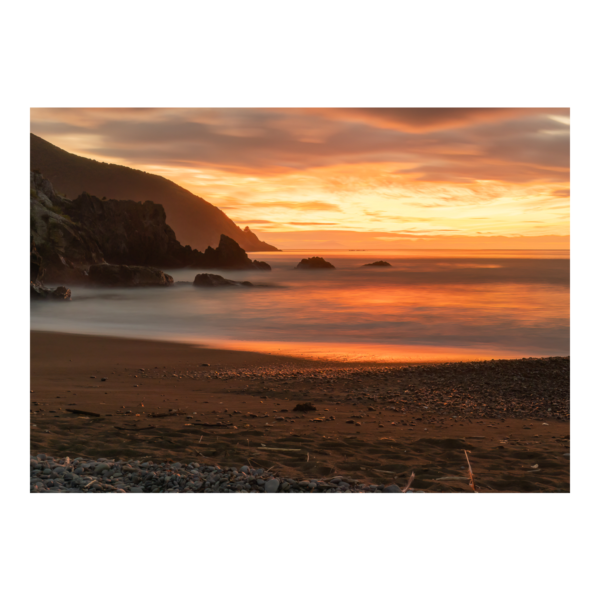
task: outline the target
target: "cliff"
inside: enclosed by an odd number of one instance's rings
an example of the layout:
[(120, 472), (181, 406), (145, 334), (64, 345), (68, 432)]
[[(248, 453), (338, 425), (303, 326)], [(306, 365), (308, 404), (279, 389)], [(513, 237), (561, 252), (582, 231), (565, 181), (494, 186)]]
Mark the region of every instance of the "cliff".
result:
[(141, 203), (129, 200), (102, 200), (85, 192), (72, 201), (56, 193), (51, 183), (38, 172), (30, 172), (31, 247), (31, 271), (37, 281), (65, 283), (88, 283), (90, 265), (106, 263), (164, 268), (242, 269), (271, 269), (267, 263), (251, 260), (236, 241), (224, 235), (220, 235), (218, 248), (208, 247), (205, 253), (180, 244), (171, 228), (166, 222), (165, 209), (159, 204), (149, 201)]

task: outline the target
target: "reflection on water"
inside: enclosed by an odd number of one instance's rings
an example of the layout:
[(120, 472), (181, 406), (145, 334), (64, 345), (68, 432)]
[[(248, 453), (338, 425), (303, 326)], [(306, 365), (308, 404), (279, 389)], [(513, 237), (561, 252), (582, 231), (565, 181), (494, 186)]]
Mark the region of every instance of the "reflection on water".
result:
[[(188, 284), (169, 288), (108, 290), (74, 287), (72, 303), (32, 303), (31, 329), (183, 341), (222, 347), (358, 360), (442, 360), (478, 358), (569, 355), (569, 251), (460, 251), (334, 252), (305, 250), (300, 252), (254, 253), (251, 258), (268, 261), (274, 269), (270, 272), (215, 272), (232, 279), (247, 280), (267, 287), (219, 289), (196, 288)], [(335, 271), (293, 271), (300, 258), (314, 255), (323, 256), (337, 267)], [(171, 270), (174, 280), (192, 282), (198, 270)], [(393, 268), (360, 268), (365, 263), (386, 259)]]

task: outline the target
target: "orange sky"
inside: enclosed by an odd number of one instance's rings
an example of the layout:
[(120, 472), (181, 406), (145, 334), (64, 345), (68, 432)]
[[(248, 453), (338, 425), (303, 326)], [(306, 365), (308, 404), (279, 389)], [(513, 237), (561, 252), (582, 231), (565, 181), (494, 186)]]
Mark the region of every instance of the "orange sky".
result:
[(31, 109), (31, 131), (59, 147), (82, 156), (133, 167), (167, 177), (224, 210), (239, 226), (249, 226), (260, 238), (284, 248), (317, 247), (478, 247), (569, 248), (569, 185), (570, 124), (569, 109), (324, 109)]

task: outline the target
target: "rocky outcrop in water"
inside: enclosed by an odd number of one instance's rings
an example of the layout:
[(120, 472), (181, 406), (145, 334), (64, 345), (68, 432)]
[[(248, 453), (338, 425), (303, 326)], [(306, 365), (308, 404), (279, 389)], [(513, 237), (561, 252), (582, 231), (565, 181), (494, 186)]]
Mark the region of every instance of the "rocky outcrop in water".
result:
[(71, 290), (63, 286), (60, 286), (52, 290), (42, 285), (31, 282), (30, 287), (30, 300), (71, 300)]
[(213, 274), (203, 273), (197, 275), (193, 283), (194, 286), (205, 287), (219, 287), (242, 286), (254, 286), (251, 282), (247, 281), (239, 282), (223, 278), (224, 277)]
[(385, 261), (377, 261), (375, 262), (363, 265), (361, 266), (366, 267), (389, 267), (393, 266), (389, 263)]
[(299, 264), (294, 268), (298, 269), (335, 269), (335, 267), (330, 263), (326, 261), (321, 257), (314, 257), (306, 259), (302, 259)]
[(89, 269), (89, 279), (92, 284), (113, 287), (164, 287), (173, 285), (173, 278), (169, 275), (156, 268), (150, 267), (131, 266), (123, 265), (114, 265), (106, 264), (101, 264), (91, 265)]
[(271, 268), (266, 262), (251, 260), (243, 249), (232, 239), (224, 235), (221, 235), (219, 246), (215, 249), (209, 246), (200, 261), (206, 268), (228, 269), (235, 270), (271, 270)]
[(165, 212), (162, 206), (149, 201), (143, 203), (125, 200), (101, 200), (85, 192), (74, 200), (66, 199), (55, 192), (50, 182), (39, 173), (31, 172), (30, 179), (31, 239), (37, 250), (38, 267), (42, 275), (38, 277), (39, 281), (62, 283), (85, 283), (90, 281), (89, 270), (91, 265), (108, 263), (112, 265), (134, 265), (138, 267), (173, 268), (231, 269), (271, 270), (267, 263), (251, 260), (243, 249), (232, 239), (222, 234), (218, 248), (208, 247), (205, 253), (179, 244), (172, 229), (167, 225)]

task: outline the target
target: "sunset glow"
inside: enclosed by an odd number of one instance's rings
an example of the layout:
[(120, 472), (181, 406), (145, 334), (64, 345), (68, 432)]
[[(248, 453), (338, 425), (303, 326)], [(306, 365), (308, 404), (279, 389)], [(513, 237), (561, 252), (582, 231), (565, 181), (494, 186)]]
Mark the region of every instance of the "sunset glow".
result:
[(281, 248), (323, 247), (342, 248), (364, 247), (569, 248), (569, 109), (31, 109), (31, 132), (70, 152), (101, 161), (125, 165), (164, 176), (222, 209), (241, 227), (249, 226), (260, 238)]

